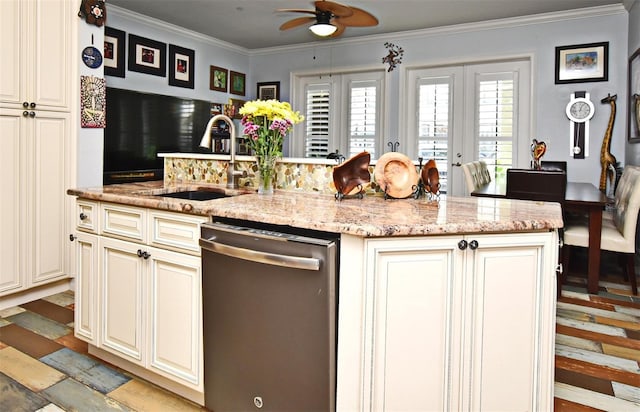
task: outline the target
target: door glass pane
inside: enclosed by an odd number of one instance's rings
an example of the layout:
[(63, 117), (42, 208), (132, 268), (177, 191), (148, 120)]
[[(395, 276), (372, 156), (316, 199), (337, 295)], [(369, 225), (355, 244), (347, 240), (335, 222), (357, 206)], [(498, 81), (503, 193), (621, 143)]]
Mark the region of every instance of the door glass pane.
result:
[(431, 159), (435, 159), (440, 175), (441, 193), (447, 193), (448, 162), (447, 157), (449, 148), (450, 130), (450, 86), (448, 78), (420, 79), (418, 98), (418, 157), (422, 157), (425, 162)]
[(306, 124), (304, 156), (312, 158), (325, 158), (329, 152), (329, 124), (330, 118), (329, 114), (330, 102), (330, 84), (316, 85), (308, 86), (306, 93), (306, 111), (305, 124)]
[(350, 128), (348, 158), (363, 151), (369, 152), (372, 158), (376, 158), (375, 150), (377, 118), (376, 107), (377, 88), (374, 82), (353, 82), (350, 89)]
[(506, 169), (512, 167), (513, 163), (514, 115), (514, 83), (511, 72), (499, 75), (489, 75), (485, 77), (498, 77), (485, 79), (478, 82), (478, 147), (479, 159), (486, 162), (493, 179), (498, 178), (504, 178), (506, 174)]

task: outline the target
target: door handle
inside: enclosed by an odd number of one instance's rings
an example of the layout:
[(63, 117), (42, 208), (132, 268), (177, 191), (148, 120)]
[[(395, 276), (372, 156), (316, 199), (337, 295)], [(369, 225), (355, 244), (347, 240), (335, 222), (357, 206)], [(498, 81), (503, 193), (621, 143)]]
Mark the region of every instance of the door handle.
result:
[(461, 163), (459, 162), (455, 162), (457, 163), (452, 163), (451, 166), (460, 167), (461, 165)]
[(308, 270), (312, 270), (316, 271), (320, 269), (320, 261), (319, 259), (268, 253), (224, 244), (210, 240), (204, 239), (200, 239), (199, 243), (202, 248), (220, 254), (245, 260), (267, 264), (298, 269)]

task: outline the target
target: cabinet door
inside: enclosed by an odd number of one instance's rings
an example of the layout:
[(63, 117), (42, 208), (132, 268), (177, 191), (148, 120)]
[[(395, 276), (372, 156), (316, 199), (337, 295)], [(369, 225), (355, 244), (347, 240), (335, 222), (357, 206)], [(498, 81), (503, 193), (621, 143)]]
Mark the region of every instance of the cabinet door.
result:
[(372, 360), (365, 359), (365, 369), (371, 365), (371, 373), (365, 372), (365, 381), (369, 375), (372, 381), (363, 385), (372, 388), (371, 405), (367, 407), (365, 399), (365, 410), (385, 411), (418, 410), (447, 410), (456, 409), (454, 396), (457, 388), (458, 375), (456, 358), (460, 349), (461, 336), (459, 330), (460, 308), (459, 293), (461, 280), (457, 269), (460, 265), (461, 258), (456, 245), (460, 237), (440, 237), (433, 239), (377, 240), (367, 241), (367, 299), (373, 303), (371, 330), (365, 339), (372, 342), (371, 351), (365, 349), (365, 357), (370, 351)]
[(149, 297), (150, 323), (149, 327), (150, 345), (149, 367), (153, 370), (198, 390), (203, 390), (202, 369), (201, 267), (200, 258), (160, 249), (152, 248), (149, 260)]
[(100, 241), (101, 259), (101, 298), (102, 304), (100, 340), (102, 348), (116, 353), (128, 360), (143, 365), (143, 354), (144, 334), (143, 323), (147, 313), (143, 293), (145, 260), (138, 256), (138, 250), (145, 251), (144, 247), (128, 242), (102, 237)]
[(469, 314), (472, 327), (467, 355), (471, 388), (468, 409), (476, 411), (515, 410), (551, 410), (553, 379), (552, 371), (553, 359), (555, 288), (554, 264), (557, 260), (551, 233), (541, 234), (522, 234), (467, 237), (478, 241), (478, 247), (474, 252), (467, 250), (467, 293), (465, 301), (471, 302)]
[(31, 280), (31, 284), (37, 284), (66, 276), (65, 267), (65, 256), (68, 239), (68, 205), (71, 201), (66, 194), (66, 181), (68, 148), (66, 144), (66, 137), (70, 131), (69, 114), (39, 111), (35, 117), (27, 120), (31, 131), (27, 143), (30, 148), (29, 171), (29, 180), (31, 184), (27, 186), (32, 197), (30, 213), (26, 223), (31, 236), (29, 252)]
[(70, 82), (71, 64), (76, 63), (72, 57), (72, 18), (74, 14), (71, 9), (76, 3), (64, 0), (22, 0), (18, 1), (0, 1), (0, 32), (2, 40), (0, 44), (1, 59), (0, 64), (2, 75), (0, 79), (0, 101), (14, 108), (22, 108), (22, 102), (35, 103), (35, 110), (69, 110), (71, 86)]
[[(2, 195), (0, 203), (0, 294), (9, 293), (23, 286), (24, 261), (21, 257), (21, 252), (24, 248), (24, 229), (21, 225), (21, 221), (24, 217), (24, 205), (26, 200), (24, 187), (25, 183), (24, 178), (27, 169), (22, 154), (24, 150), (25, 122), (21, 110), (4, 109), (0, 108), (0, 152), (0, 191)], [(4, 8), (6, 3), (18, 3), (16, 2), (0, 2), (0, 8)]]
[(21, 104), (25, 94), (25, 82), (23, 78), (25, 72), (20, 68), (26, 65), (25, 54), (27, 43), (23, 33), (29, 29), (23, 25), (22, 15), (26, 13), (27, 5), (27, 1), (0, 1), (0, 44), (0, 55), (3, 56), (0, 60), (0, 71), (2, 74), (0, 77), (0, 102), (10, 104), (14, 108), (22, 108)]
[(87, 342), (97, 345), (97, 309), (101, 306), (98, 300), (99, 294), (99, 260), (98, 237), (94, 235), (78, 232), (75, 241), (77, 269), (76, 270), (76, 290), (74, 319), (75, 331), (75, 336)]

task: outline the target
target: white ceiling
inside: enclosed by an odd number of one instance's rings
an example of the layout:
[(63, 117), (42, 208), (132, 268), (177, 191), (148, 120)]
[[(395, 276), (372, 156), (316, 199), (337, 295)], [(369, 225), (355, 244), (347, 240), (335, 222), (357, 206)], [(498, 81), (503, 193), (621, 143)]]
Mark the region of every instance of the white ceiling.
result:
[[(114, 5), (249, 49), (272, 47), (311, 42), (319, 39), (310, 33), (306, 25), (280, 32), (279, 26), (288, 20), (309, 14), (276, 12), (277, 9), (288, 8), (314, 10), (313, 1), (309, 0), (107, 0), (107, 26), (109, 5)], [(346, 38), (444, 26), (543, 13), (617, 4), (623, 4), (629, 9), (635, 0), (339, 0), (341, 4), (358, 7), (378, 17), (379, 25), (375, 27), (348, 27), (340, 38)], [(329, 42), (333, 39), (322, 39)]]

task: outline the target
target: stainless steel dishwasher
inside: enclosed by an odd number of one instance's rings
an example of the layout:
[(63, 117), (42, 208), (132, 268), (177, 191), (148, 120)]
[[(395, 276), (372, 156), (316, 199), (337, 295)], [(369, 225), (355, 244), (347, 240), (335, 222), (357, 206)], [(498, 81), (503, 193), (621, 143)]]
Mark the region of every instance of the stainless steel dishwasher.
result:
[(242, 221), (218, 220), (214, 219), (214, 223), (202, 224), (200, 244), (202, 249), (205, 406), (215, 412), (240, 411), (285, 411), (306, 412), (335, 410), (337, 323), (337, 288), (339, 235)]

